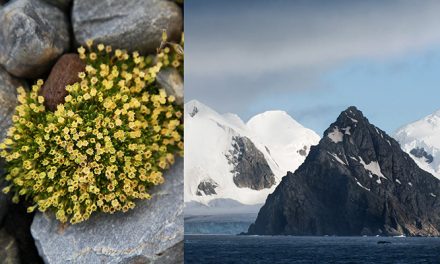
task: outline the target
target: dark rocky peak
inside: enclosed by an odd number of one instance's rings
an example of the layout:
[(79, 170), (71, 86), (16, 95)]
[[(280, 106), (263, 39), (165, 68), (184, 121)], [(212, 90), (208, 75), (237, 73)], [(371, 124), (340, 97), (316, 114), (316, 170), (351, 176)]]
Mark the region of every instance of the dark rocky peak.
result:
[(249, 229), (249, 234), (327, 235), (423, 235), (440, 236), (440, 181), (430, 174), (419, 168), (409, 155), (402, 150), (396, 141), (374, 125), (355, 107), (350, 107), (339, 115), (336, 121), (329, 126), (318, 145), (312, 147), (304, 163), (293, 173), (288, 173), (273, 193), (269, 195), (255, 222)]
[(370, 123), (360, 110), (353, 106), (351, 106), (341, 113), (335, 122), (330, 125), (328, 129), (324, 132), (324, 136), (319, 145), (320, 149), (325, 151), (336, 159), (343, 160), (345, 166), (356, 166), (360, 164), (368, 170), (370, 174), (386, 177), (391, 175), (393, 156), (398, 154), (399, 158), (408, 159), (407, 155), (401, 151), (399, 144), (385, 132)]

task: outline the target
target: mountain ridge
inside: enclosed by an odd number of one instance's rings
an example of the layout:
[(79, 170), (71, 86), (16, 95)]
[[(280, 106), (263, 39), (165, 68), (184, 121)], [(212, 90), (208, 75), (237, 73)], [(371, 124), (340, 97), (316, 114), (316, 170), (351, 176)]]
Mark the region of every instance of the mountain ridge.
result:
[(394, 135), (401, 145), (402, 149), (410, 155), (421, 168), (440, 179), (440, 109), (433, 113), (413, 122), (399, 128)]
[[(243, 204), (262, 204), (269, 193), (273, 191), (288, 170), (294, 170), (301, 164), (309, 150), (310, 145), (318, 143), (319, 137), (315, 132), (302, 126), (284, 112), (280, 111), (270, 111), (269, 115), (256, 115), (254, 121), (245, 123), (235, 114), (229, 113), (221, 115), (214, 110), (196, 100), (193, 100), (185, 104), (185, 142), (192, 142), (185, 146), (186, 155), (185, 164), (185, 203), (195, 201), (206, 205), (214, 199), (233, 199)], [(289, 142), (288, 148), (281, 148), (282, 143), (274, 144), (267, 139), (272, 136), (262, 135), (254, 132), (251, 124), (258, 127), (273, 127), (270, 120), (279, 116), (283, 116), (286, 127), (277, 129), (271, 133), (281, 142)], [(306, 135), (307, 138), (296, 138), (296, 130), (303, 130), (297, 135)], [(287, 129), (294, 129), (293, 137), (280, 136), (281, 132), (288, 135), (293, 131)], [(288, 165), (282, 159), (286, 154), (291, 161)], [(268, 128), (263, 131), (269, 131), (272, 129)]]
[(440, 235), (440, 181), (430, 174), (418, 167), (408, 154), (402, 151), (398, 142), (370, 123), (356, 107), (349, 107), (339, 115), (335, 122), (330, 125), (318, 145), (312, 147), (304, 163), (293, 173), (289, 172), (282, 180), (273, 193), (269, 195), (254, 224), (249, 227), (248, 234), (271, 235), (421, 235)]

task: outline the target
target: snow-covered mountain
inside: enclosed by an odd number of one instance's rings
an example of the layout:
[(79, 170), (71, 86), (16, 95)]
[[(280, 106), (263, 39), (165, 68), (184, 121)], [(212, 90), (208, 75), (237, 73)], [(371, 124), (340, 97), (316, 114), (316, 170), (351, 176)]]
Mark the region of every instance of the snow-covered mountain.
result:
[(403, 150), (408, 153), (416, 162), (419, 167), (432, 174), (440, 179), (440, 110), (439, 110), (415, 122), (409, 124), (397, 130), (394, 137), (400, 144)]
[(209, 206), (218, 201), (228, 201), (233, 200), (245, 205), (262, 204), (266, 198), (275, 188), (287, 171), (294, 171), (304, 160), (309, 151), (311, 145), (317, 144), (320, 138), (315, 132), (302, 126), (290, 117), (287, 113), (280, 111), (271, 111), (260, 114), (254, 117), (246, 124), (235, 114), (220, 114), (200, 102), (194, 100), (185, 104), (185, 201), (186, 205), (197, 203)]

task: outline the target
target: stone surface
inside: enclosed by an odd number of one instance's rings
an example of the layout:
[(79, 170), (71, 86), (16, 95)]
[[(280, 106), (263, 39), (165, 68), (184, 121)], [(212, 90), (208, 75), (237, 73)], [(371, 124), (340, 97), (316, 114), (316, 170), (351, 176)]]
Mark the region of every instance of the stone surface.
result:
[(174, 3), (170, 1), (158, 0), (107, 0), (101, 1), (79, 0), (75, 0), (72, 9), (72, 21), (74, 33), (77, 42), (84, 45), (87, 39), (93, 39), (96, 43), (100, 42), (111, 45), (115, 48), (126, 49), (130, 51), (136, 50), (142, 53), (154, 53), (161, 43), (162, 30), (167, 30), (170, 41), (176, 41), (180, 39), (183, 22), (182, 13), (179, 7)]
[(59, 8), (63, 10), (67, 10), (71, 4), (73, 0), (43, 0), (46, 2)]
[(13, 77), (8, 73), (0, 66), (0, 143), (5, 139), (8, 128), (11, 126), (12, 122), (11, 118), (15, 110), (17, 103), (17, 95), (16, 88), (24, 84), (20, 80)]
[(47, 263), (169, 263), (183, 263), (183, 159), (178, 159), (173, 167), (165, 173), (166, 182), (162, 185), (155, 187), (152, 191), (153, 198), (148, 201), (138, 201), (135, 209), (125, 213), (118, 213), (113, 215), (100, 213), (94, 215), (86, 222), (61, 228), (60, 223), (50, 214), (36, 214), (31, 230), (40, 254)]
[(18, 251), (17, 244), (14, 238), (7, 233), (4, 229), (0, 229), (0, 257), (1, 263), (6, 264), (19, 264), (21, 263), (18, 255)]
[(66, 16), (61, 10), (40, 0), (17, 0), (9, 3), (0, 10), (0, 23), (1, 27), (0, 36), (0, 63), (9, 72), (15, 76), (29, 78), (35, 78), (40, 76), (47, 71), (56, 59), (65, 51), (69, 48), (69, 35), (68, 24)]
[(257, 148), (249, 138), (236, 136), (233, 138), (232, 149), (227, 157), (229, 161), (233, 166), (233, 171), (234, 175), (233, 180), (236, 186), (240, 188), (250, 188), (254, 190), (260, 190), (265, 188), (269, 188), (275, 184), (275, 177), (262, 152), (257, 149)]
[(158, 73), (157, 77), (157, 81), (161, 87), (163, 87), (166, 91), (168, 95), (172, 95), (175, 96), (177, 104), (182, 105), (184, 100), (184, 84), (182, 76), (180, 74), (177, 69), (168, 67), (168, 68), (163, 69)]
[(398, 142), (373, 125), (354, 107), (350, 107), (339, 115), (336, 121), (324, 132), (324, 136), (317, 146), (313, 146), (304, 163), (293, 173), (288, 173), (273, 193), (269, 195), (254, 224), (250, 226), (248, 234), (283, 235), (393, 235), (420, 236), (440, 236), (440, 180), (418, 167), (411, 157), (400, 148)]
[(45, 99), (45, 106), (52, 111), (56, 110), (57, 105), (64, 103), (65, 95), (66, 97), (68, 93), (65, 89), (66, 86), (74, 83), (80, 81), (77, 73), (85, 71), (85, 63), (81, 60), (77, 54), (65, 54), (59, 58), (59, 59), (52, 69), (49, 76), (43, 86), (41, 90), (41, 94)]

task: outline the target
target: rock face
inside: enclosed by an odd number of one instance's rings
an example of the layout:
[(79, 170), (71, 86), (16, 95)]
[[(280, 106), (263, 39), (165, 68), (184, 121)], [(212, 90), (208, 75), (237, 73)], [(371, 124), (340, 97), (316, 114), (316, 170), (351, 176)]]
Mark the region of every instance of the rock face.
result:
[(63, 229), (58, 221), (51, 215), (38, 213), (35, 217), (31, 228), (39, 253), (46, 263), (167, 263), (183, 263), (183, 160), (179, 159), (173, 167), (165, 173), (165, 183), (152, 190), (152, 199), (148, 201), (138, 201), (136, 208), (126, 213), (114, 214), (94, 214), (87, 222), (69, 226)]
[(2, 68), (0, 66), (0, 143), (5, 139), (8, 128), (13, 124), (11, 119), (16, 107), (17, 103), (17, 94), (16, 89), (22, 84), (18, 79), (14, 78), (9, 74)]
[(61, 9), (64, 10), (68, 9), (70, 5), (72, 2), (72, 0), (44, 0), (44, 1)]
[(3, 28), (0, 32), (0, 63), (9, 72), (17, 77), (35, 78), (46, 72), (55, 60), (65, 51), (69, 48), (69, 35), (67, 19), (64, 13), (57, 8), (39, 0), (17, 0), (10, 3), (0, 10), (0, 24)]
[(198, 196), (211, 195), (216, 194), (218, 193), (214, 190), (218, 187), (218, 185), (214, 180), (210, 179), (207, 179), (202, 181), (198, 184), (196, 195)]
[(292, 235), (375, 235), (440, 236), (440, 180), (418, 167), (408, 154), (402, 151), (397, 141), (373, 125), (354, 107), (350, 107), (340, 115), (336, 121), (325, 131), (320, 143), (312, 148), (304, 163), (296, 171), (285, 176), (273, 194), (269, 195), (256, 220), (249, 228), (248, 234)]
[(176, 4), (170, 1), (158, 0), (110, 0), (100, 1), (76, 0), (73, 5), (72, 14), (72, 21), (75, 38), (78, 43), (83, 44), (89, 39), (132, 51), (136, 50), (142, 53), (149, 53), (154, 52), (161, 42), (162, 30), (166, 30), (171, 41), (179, 39), (181, 34), (183, 21), (181, 10)]
[(247, 187), (256, 190), (260, 190), (264, 188), (269, 188), (275, 184), (275, 177), (264, 156), (255, 146), (249, 138), (237, 136), (233, 138), (233, 148), (227, 157), (234, 167), (233, 171), (234, 175), (233, 180), (236, 185), (241, 188)]
[(86, 64), (81, 60), (77, 54), (65, 54), (59, 59), (52, 69), (50, 74), (48, 78), (44, 84), (41, 90), (41, 94), (45, 99), (45, 106), (52, 111), (56, 110), (57, 105), (64, 103), (64, 98), (68, 94), (65, 88), (66, 86), (74, 83), (80, 81), (78, 74), (80, 72), (84, 72)]
[(184, 85), (182, 76), (180, 74), (177, 69), (173, 68), (165, 68), (160, 71), (157, 76), (157, 81), (166, 91), (168, 95), (172, 95), (175, 96), (177, 104), (181, 105), (183, 104), (184, 94)]
[(426, 152), (424, 148), (422, 148), (416, 147), (418, 148), (413, 148), (409, 153), (418, 158), (425, 158), (426, 163), (432, 163), (434, 159), (432, 155), (427, 152)]

